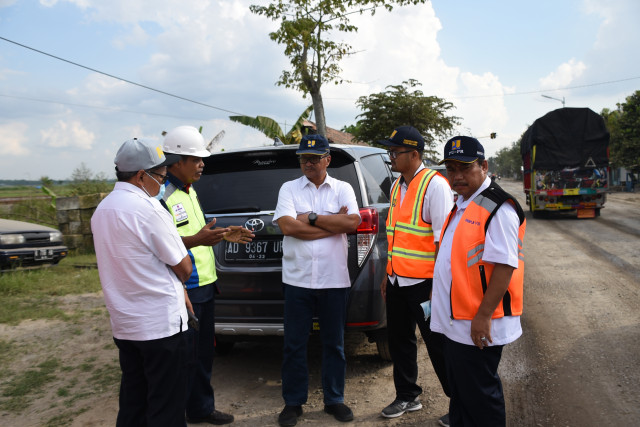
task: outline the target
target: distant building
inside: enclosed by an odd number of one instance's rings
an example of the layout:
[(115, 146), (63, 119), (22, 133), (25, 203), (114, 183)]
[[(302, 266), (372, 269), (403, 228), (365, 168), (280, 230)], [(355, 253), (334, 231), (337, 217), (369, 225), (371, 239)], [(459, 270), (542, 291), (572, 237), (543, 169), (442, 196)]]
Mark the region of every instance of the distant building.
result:
[[(336, 130), (327, 126), (326, 129), (326, 136), (329, 142), (332, 143), (350, 145), (370, 145), (365, 143), (355, 141), (352, 134)], [(313, 134), (317, 132), (315, 123), (304, 119), (302, 126), (302, 134)]]

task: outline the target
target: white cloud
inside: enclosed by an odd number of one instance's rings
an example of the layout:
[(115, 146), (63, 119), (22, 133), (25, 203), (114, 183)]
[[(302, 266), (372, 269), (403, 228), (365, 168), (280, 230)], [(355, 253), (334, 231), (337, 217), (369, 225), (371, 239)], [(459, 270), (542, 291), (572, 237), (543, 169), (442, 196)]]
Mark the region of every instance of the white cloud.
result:
[(12, 122), (14, 123), (0, 124), (0, 135), (2, 135), (2, 142), (0, 145), (0, 155), (15, 156), (24, 156), (29, 154), (30, 150), (25, 145), (27, 140), (26, 133), (28, 128), (27, 124), (19, 122)]
[(574, 57), (567, 62), (560, 65), (557, 69), (541, 79), (540, 80), (540, 87), (543, 89), (556, 89), (568, 86), (569, 85), (583, 74), (587, 67), (582, 61), (577, 61)]
[(95, 137), (94, 133), (86, 130), (80, 122), (76, 121), (66, 122), (59, 120), (54, 126), (40, 132), (43, 141), (47, 146), (57, 148), (78, 148), (82, 150), (91, 150)]

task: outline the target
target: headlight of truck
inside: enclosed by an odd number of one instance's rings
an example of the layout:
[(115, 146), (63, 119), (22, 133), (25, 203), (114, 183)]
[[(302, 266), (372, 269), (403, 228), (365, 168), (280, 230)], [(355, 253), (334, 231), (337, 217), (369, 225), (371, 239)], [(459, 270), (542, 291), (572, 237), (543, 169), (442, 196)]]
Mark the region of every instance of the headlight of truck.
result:
[(0, 234), (0, 244), (6, 245), (10, 245), (21, 244), (25, 243), (25, 239), (23, 235), (21, 234)]
[(63, 237), (61, 232), (57, 231), (53, 232), (51, 232), (49, 233), (51, 242), (61, 242)]

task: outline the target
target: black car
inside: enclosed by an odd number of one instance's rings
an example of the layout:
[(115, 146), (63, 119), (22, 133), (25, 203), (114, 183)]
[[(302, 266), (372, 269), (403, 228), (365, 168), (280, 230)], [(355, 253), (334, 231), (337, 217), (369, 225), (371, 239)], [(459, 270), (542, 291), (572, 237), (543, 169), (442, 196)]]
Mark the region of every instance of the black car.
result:
[(62, 244), (62, 233), (55, 229), (40, 225), (14, 220), (0, 219), (0, 272), (20, 267), (29, 267), (56, 264), (68, 254), (68, 248)]
[[(216, 226), (243, 225), (254, 232), (256, 238), (249, 244), (245, 245), (223, 242), (214, 247), (220, 294), (216, 298), (216, 339), (218, 352), (229, 350), (235, 341), (255, 340), (259, 337), (284, 335), (283, 312), (284, 306), (281, 270), (283, 232), (272, 222), (280, 188), (284, 182), (303, 176), (295, 152), (298, 147), (289, 145), (246, 149), (216, 153), (204, 159), (205, 165), (202, 177), (195, 185), (207, 219), (217, 218)], [(348, 264), (351, 281), (351, 288), (346, 327), (348, 332), (358, 331), (366, 334), (371, 342), (376, 342), (380, 356), (389, 359), (386, 325), (385, 304), (380, 292), (380, 285), (385, 274), (387, 253), (386, 222), (389, 205), (389, 194), (393, 178), (386, 150), (367, 146), (332, 145), (328, 173), (333, 177), (351, 184), (355, 192), (362, 220), (356, 232), (348, 235)]]

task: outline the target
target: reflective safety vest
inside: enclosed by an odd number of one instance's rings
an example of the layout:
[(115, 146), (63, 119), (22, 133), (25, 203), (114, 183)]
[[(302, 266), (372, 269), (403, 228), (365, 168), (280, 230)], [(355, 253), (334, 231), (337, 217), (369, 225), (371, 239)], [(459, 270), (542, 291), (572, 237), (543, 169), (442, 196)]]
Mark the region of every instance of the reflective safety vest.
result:
[[(193, 235), (200, 231), (206, 223), (195, 189), (191, 187), (188, 193), (178, 188), (173, 184), (167, 181), (164, 199), (172, 216), (179, 235), (184, 237)], [(215, 257), (211, 246), (198, 246), (188, 249), (188, 253), (192, 263), (193, 269), (191, 276), (185, 283), (188, 289), (211, 284), (217, 280), (217, 275), (215, 269)]]
[[(451, 319), (466, 320), (472, 320), (475, 316), (486, 291), (492, 275), (494, 264), (482, 261), (486, 234), (491, 219), (503, 202), (511, 202), (519, 215), (520, 222), (518, 233), (518, 268), (514, 270), (507, 290), (501, 301), (494, 312), (492, 318), (521, 315), (523, 311), (523, 287), (524, 269), (523, 242), (526, 226), (526, 221), (521, 207), (515, 199), (496, 184), (492, 183), (490, 187), (486, 189), (473, 199), (464, 212), (455, 230), (452, 243), (451, 254), (451, 271), (452, 275), (451, 292)], [(451, 219), (457, 208), (456, 204), (445, 222), (442, 233), (444, 235)]]
[(386, 226), (388, 243), (387, 266), (387, 274), (391, 275), (394, 273), (403, 277), (424, 279), (433, 277), (433, 273), (435, 262), (435, 246), (432, 225), (423, 221), (422, 214), (424, 199), (430, 181), (438, 172), (425, 168), (416, 175), (410, 183), (404, 197), (404, 203), (401, 204), (401, 188), (400, 179), (396, 180), (391, 192), (391, 204), (388, 214)]

